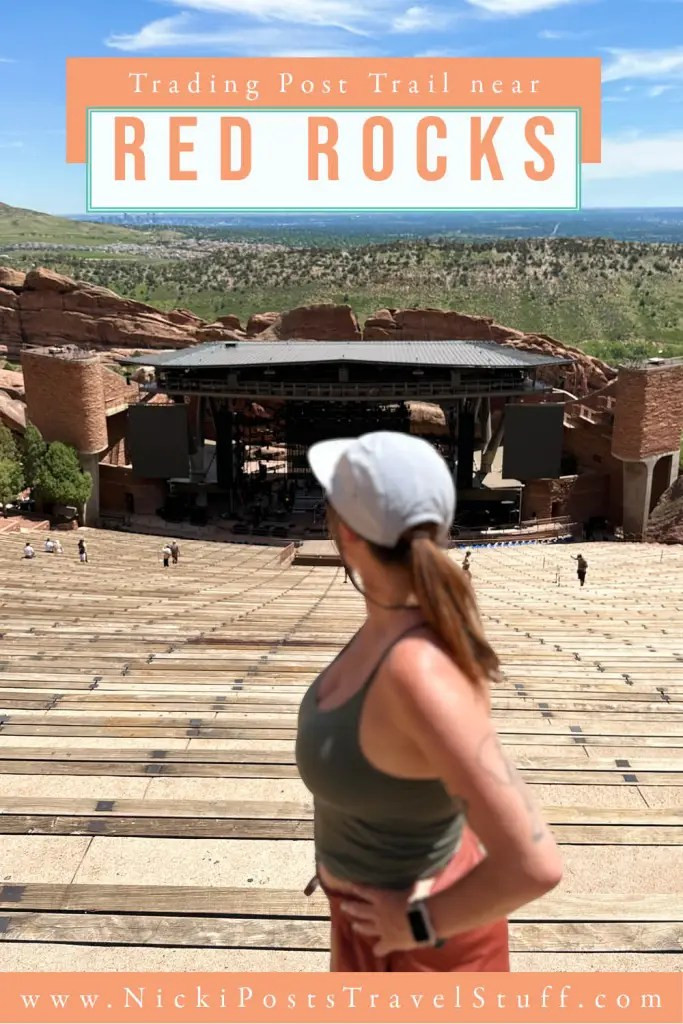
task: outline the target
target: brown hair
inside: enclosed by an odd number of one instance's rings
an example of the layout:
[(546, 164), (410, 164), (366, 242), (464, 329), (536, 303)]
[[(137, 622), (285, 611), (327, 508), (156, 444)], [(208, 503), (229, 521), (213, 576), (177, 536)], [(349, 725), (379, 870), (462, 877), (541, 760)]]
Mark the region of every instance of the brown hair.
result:
[[(482, 687), (488, 700), (488, 681), (498, 679), (500, 671), (499, 659), (485, 637), (475, 596), (468, 576), (448, 556), (436, 540), (437, 526), (423, 526), (408, 531), (394, 548), (388, 548), (366, 541), (372, 553), (380, 563), (403, 568), (410, 572), (418, 602), (426, 621), (447, 649), (462, 672), (475, 684)], [(330, 507), (328, 520), (333, 536), (336, 514)]]
[(450, 558), (435, 540), (436, 527), (420, 527), (407, 533), (393, 550), (370, 544), (371, 552), (383, 563), (402, 565), (410, 569), (418, 602), (426, 621), (448, 650), (463, 673), (474, 683), (497, 678), (499, 674), (499, 660), (485, 636), (475, 596), (467, 575)]

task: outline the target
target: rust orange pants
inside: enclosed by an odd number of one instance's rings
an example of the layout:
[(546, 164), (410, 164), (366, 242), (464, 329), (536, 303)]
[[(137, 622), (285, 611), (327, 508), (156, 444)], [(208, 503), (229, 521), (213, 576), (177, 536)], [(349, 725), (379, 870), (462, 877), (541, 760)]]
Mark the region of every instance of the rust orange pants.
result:
[[(454, 936), (442, 948), (420, 947), (409, 951), (392, 953), (383, 957), (376, 957), (373, 952), (374, 941), (354, 932), (348, 918), (339, 910), (345, 896), (325, 888), (330, 904), (331, 918), (332, 972), (506, 972), (510, 971), (509, 956), (508, 925), (506, 919)], [(466, 827), (459, 849), (452, 861), (436, 879), (432, 891), (436, 893), (452, 885), (471, 871), (483, 858), (474, 833)]]

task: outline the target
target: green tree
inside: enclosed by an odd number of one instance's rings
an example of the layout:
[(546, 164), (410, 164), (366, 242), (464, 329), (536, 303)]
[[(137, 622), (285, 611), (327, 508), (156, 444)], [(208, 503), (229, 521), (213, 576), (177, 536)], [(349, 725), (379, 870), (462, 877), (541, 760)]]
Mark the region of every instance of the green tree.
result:
[(23, 472), (20, 460), (18, 447), (13, 434), (8, 428), (0, 423), (0, 505), (5, 516), (5, 505), (14, 501), (24, 486)]
[(30, 421), (26, 427), (21, 447), (21, 458), (26, 486), (33, 489), (36, 485), (41, 467), (47, 451), (47, 446), (40, 432)]
[(19, 450), (14, 435), (4, 424), (0, 423), (0, 459), (15, 462), (19, 462)]
[(14, 461), (6, 458), (0, 458), (0, 505), (2, 508), (3, 516), (6, 515), (5, 505), (15, 500), (23, 488), (23, 475), (21, 465), (18, 461)]
[(36, 486), (40, 500), (46, 503), (54, 503), (72, 505), (81, 510), (88, 500), (92, 490), (92, 480), (89, 474), (84, 473), (81, 469), (75, 449), (60, 442), (53, 442), (48, 447), (39, 470)]

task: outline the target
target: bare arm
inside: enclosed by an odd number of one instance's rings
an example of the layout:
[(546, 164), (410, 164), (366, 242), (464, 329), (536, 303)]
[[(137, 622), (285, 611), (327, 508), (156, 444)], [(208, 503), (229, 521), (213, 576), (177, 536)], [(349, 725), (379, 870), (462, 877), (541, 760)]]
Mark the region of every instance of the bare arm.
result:
[(444, 892), (430, 898), (429, 905), (437, 932), (446, 937), (496, 921), (558, 885), (561, 877), (561, 861), (557, 847), (535, 805), (529, 790), (503, 751), (483, 701), (477, 697), (475, 686), (460, 673), (445, 653), (417, 638), (404, 641), (401, 659), (394, 657), (396, 710), (434, 775), (442, 779), (449, 791), (465, 800), (468, 808), (468, 822), (488, 852), (485, 860), (463, 879)]

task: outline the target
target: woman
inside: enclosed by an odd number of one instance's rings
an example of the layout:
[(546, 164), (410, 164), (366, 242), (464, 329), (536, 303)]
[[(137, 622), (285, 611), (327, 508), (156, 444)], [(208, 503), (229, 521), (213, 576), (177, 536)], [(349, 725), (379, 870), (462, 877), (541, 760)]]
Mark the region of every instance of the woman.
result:
[(314, 795), (317, 878), (330, 899), (332, 930), (332, 971), (509, 971), (507, 914), (558, 885), (562, 871), (557, 847), (535, 809), (526, 788), (503, 753), (490, 720), (488, 682), (497, 676), (498, 661), (484, 636), (471, 586), (463, 573), (442, 550), (454, 515), (455, 497), (451, 474), (436, 450), (417, 437), (381, 431), (357, 439), (322, 442), (309, 451), (309, 464), (327, 496), (331, 531), (352, 580), (366, 597), (367, 617), (361, 629), (306, 693), (299, 714), (297, 761), (303, 781)]

